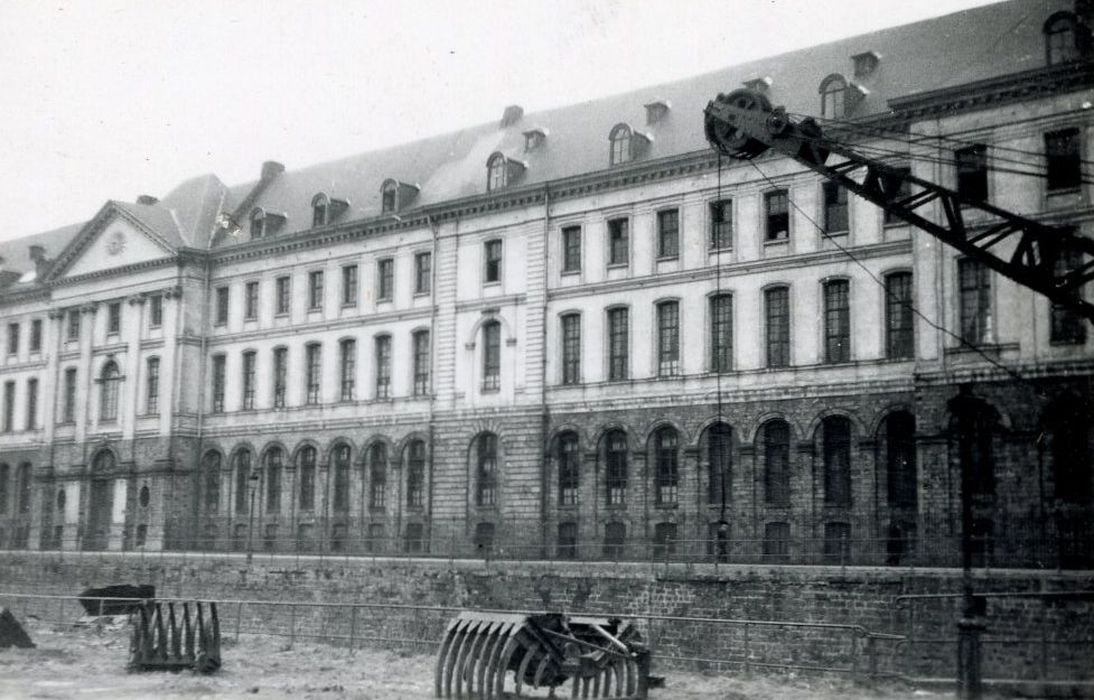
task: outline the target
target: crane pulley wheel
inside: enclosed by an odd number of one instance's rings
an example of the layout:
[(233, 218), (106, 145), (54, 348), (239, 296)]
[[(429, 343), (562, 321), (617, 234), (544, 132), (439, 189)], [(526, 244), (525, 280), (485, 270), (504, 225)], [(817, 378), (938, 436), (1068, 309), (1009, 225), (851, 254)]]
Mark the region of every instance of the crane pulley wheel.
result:
[(758, 117), (765, 120), (772, 112), (772, 105), (765, 95), (756, 91), (742, 88), (726, 94), (719, 94), (711, 105), (707, 108), (705, 116), (705, 132), (707, 140), (722, 153), (736, 158), (751, 159), (766, 151), (769, 146), (763, 142), (748, 135), (748, 133), (731, 122), (712, 114), (712, 109), (716, 103), (728, 104), (743, 110), (758, 112)]

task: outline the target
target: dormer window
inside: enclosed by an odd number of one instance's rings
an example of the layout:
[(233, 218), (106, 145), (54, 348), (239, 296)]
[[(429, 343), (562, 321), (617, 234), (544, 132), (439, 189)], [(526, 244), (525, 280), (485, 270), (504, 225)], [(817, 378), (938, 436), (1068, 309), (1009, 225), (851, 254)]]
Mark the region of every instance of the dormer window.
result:
[(420, 190), (419, 186), (402, 182), (389, 178), (382, 183), (381, 190), (381, 214), (388, 214), (394, 213), (408, 207), (414, 199)]
[(647, 125), (659, 122), (667, 116), (671, 108), (671, 103), (666, 100), (656, 100), (645, 105), (646, 113), (646, 121)]
[(841, 75), (834, 74), (829, 76), (822, 82), (819, 90), (822, 98), (821, 117), (833, 119), (841, 119), (846, 112), (847, 83)]
[(525, 152), (536, 150), (543, 146), (547, 137), (548, 133), (547, 129), (537, 127), (528, 131), (523, 132), (525, 139)]
[(629, 162), (640, 156), (652, 139), (649, 135), (633, 130), (627, 123), (621, 123), (614, 126), (609, 135), (610, 147), (610, 162), (612, 166)]
[(526, 165), (521, 161), (507, 157), (500, 152), (496, 152), (490, 156), (487, 163), (488, 175), (488, 191), (493, 191), (505, 188), (514, 183), (524, 172)]
[(320, 193), (315, 196), (312, 201), (313, 215), (313, 227), (326, 225), (330, 220), (330, 202), (329, 198), (326, 194)]
[(257, 207), (251, 211), (250, 220), (250, 232), (252, 240), (270, 236), (276, 233), (284, 223), (286, 219), (285, 215), (266, 211), (260, 207)]
[(1051, 15), (1045, 23), (1043, 29), (1045, 37), (1046, 53), (1046, 61), (1049, 66), (1058, 65), (1073, 62), (1081, 59), (1084, 54), (1089, 38), (1073, 13), (1062, 11)]
[(857, 78), (865, 77), (873, 73), (876, 69), (880, 60), (880, 55), (873, 51), (868, 51), (851, 56), (854, 68), (854, 76)]
[(763, 94), (767, 93), (773, 81), (769, 76), (762, 76), (746, 81), (742, 84), (748, 89)]

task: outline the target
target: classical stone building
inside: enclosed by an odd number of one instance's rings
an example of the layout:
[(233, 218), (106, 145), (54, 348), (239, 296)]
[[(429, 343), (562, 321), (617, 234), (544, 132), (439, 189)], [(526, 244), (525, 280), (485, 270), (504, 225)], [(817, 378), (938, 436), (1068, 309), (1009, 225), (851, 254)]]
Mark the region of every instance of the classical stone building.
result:
[(713, 556), (732, 560), (948, 563), (955, 559), (960, 476), (948, 403), (967, 384), (987, 412), (975, 488), (977, 548), (982, 557), (1018, 565), (1088, 564), (1091, 552), (1091, 387), (1094, 347), (1090, 324), (782, 157), (721, 161), (704, 141), (702, 108), (717, 94), (746, 84), (796, 114), (810, 114), (861, 151), (1021, 214), (1094, 234), (1094, 96), (1088, 2), (1016, 0), (857, 37), (579, 105), (529, 114), (509, 106), (499, 122), (294, 171), (267, 161), (256, 181), (228, 187), (212, 174), (187, 181), (162, 197), (107, 203), (86, 223), (5, 243), (0, 281), (0, 543), (7, 548), (225, 548), (294, 549), (471, 552), (492, 548), (526, 556)]

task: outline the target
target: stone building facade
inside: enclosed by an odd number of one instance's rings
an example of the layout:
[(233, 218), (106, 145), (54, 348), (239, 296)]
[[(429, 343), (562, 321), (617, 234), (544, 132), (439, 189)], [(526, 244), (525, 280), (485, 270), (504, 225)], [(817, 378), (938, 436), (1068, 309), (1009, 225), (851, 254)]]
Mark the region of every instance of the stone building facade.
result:
[(1003, 208), (1093, 235), (1094, 122), (1089, 3), (1013, 0), (578, 105), (528, 114), (513, 106), (495, 123), (294, 171), (267, 161), (256, 181), (228, 187), (212, 174), (187, 181), (163, 197), (106, 203), (88, 222), (1, 245), (0, 547), (14, 548), (146, 549), (185, 548), (482, 553), (569, 557), (709, 556), (728, 560), (951, 563), (956, 550), (960, 472), (948, 403), (964, 385), (983, 403), (986, 423), (975, 495), (978, 557), (1021, 565), (1086, 565), (1092, 552), (1091, 386), (1094, 346), (1090, 324), (779, 156), (750, 162), (721, 161), (703, 140), (702, 107), (715, 95), (746, 84), (796, 114), (812, 114), (862, 152), (904, 164), (920, 177), (974, 193)]

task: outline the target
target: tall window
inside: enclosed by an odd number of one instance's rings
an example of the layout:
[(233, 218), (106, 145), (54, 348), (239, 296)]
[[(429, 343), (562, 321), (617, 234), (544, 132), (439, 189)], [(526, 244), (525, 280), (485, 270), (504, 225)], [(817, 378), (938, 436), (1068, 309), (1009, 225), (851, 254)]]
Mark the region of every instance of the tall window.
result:
[(276, 293), (276, 302), (275, 307), (277, 315), (289, 314), (290, 310), (291, 278), (288, 276), (281, 276), (276, 279), (275, 289)]
[(789, 460), (790, 436), (788, 424), (780, 420), (772, 420), (764, 425), (762, 433), (764, 464), (765, 502), (771, 506), (785, 507), (790, 505), (790, 464)]
[(306, 404), (313, 405), (320, 403), (321, 393), (321, 345), (318, 343), (309, 343), (306, 347)]
[(613, 128), (609, 135), (610, 145), (610, 165), (615, 165), (629, 162), (632, 158), (632, 133), (630, 127), (624, 124), (619, 124)]
[(498, 451), (497, 436), (491, 433), (483, 433), (478, 436), (475, 454), (477, 467), (476, 472), (476, 505), (481, 506), (495, 506), (497, 502), (497, 469)]
[(242, 410), (254, 410), (255, 406), (255, 387), (256, 355), (256, 351), (245, 351), (242, 356)]
[(766, 360), (766, 366), (770, 368), (786, 367), (790, 365), (790, 336), (789, 291), (787, 287), (776, 287), (765, 290), (764, 295), (765, 304)]
[(850, 422), (847, 418), (839, 416), (831, 416), (824, 419), (821, 425), (823, 448), (825, 504), (835, 506), (851, 506)]
[(72, 309), (67, 312), (67, 324), (66, 337), (68, 341), (75, 341), (79, 339), (80, 335), (80, 313), (78, 309)]
[(789, 195), (787, 190), (779, 190), (766, 193), (764, 198), (766, 227), (765, 228), (765, 241), (785, 240), (789, 238)]
[(826, 79), (821, 86), (822, 107), (821, 115), (828, 119), (840, 119), (845, 116), (847, 103), (847, 83), (841, 76), (833, 75)]
[(623, 218), (618, 218), (608, 221), (609, 243), (609, 265), (627, 265), (629, 258), (629, 219)]
[(328, 223), (329, 219), (330, 204), (329, 199), (325, 194), (319, 194), (314, 197), (312, 202), (313, 212), (313, 221), (312, 226), (316, 227), (324, 225)]
[(281, 478), (283, 463), (283, 451), (278, 447), (274, 446), (267, 451), (265, 459), (266, 463), (266, 509), (268, 513), (276, 514), (280, 512), (281, 486)]
[(790, 526), (788, 522), (770, 522), (765, 524), (763, 546), (764, 560), (770, 562), (785, 561), (789, 558)]
[(851, 557), (851, 524), (844, 522), (826, 522), (824, 528), (824, 535), (823, 550), (825, 563), (832, 564), (846, 564)]
[(1054, 483), (1054, 496), (1065, 503), (1087, 506), (1090, 502), (1092, 493), (1091, 477), (1092, 461), (1090, 434), (1092, 424), (1088, 403), (1070, 395), (1065, 395), (1052, 402), (1045, 412), (1043, 423), (1047, 440), (1047, 455), (1051, 460), (1051, 473)]
[(912, 272), (896, 272), (885, 277), (886, 309), (886, 356), (891, 359), (910, 358), (914, 356), (914, 334)]
[(415, 294), (428, 294), (431, 289), (431, 278), (432, 274), (431, 261), (431, 253), (427, 252), (420, 252), (415, 255)]
[(1050, 17), (1044, 27), (1047, 65), (1051, 66), (1076, 61), (1082, 57), (1082, 52), (1079, 45), (1075, 17), (1069, 13), (1059, 13)]
[(376, 374), (375, 397), (379, 399), (388, 399), (391, 395), (391, 335), (379, 335), (374, 338)]
[(10, 355), (16, 355), (18, 352), (20, 336), (20, 323), (11, 323), (8, 325), (7, 338), (7, 353)]
[(976, 145), (971, 147), (956, 150), (954, 154), (957, 172), (957, 188), (958, 194), (977, 202), (985, 202), (988, 197), (988, 177), (986, 145)]
[(733, 213), (731, 200), (721, 200), (710, 203), (710, 215), (711, 225), (709, 247), (713, 250), (721, 250), (733, 248)]
[(628, 359), (629, 347), (629, 313), (627, 308), (614, 308), (608, 310), (609, 374), (609, 380), (623, 380), (628, 378), (629, 372), (629, 363)]
[(225, 409), (225, 387), (226, 355), (215, 355), (212, 357), (211, 382), (211, 409), (213, 413), (223, 413)]
[[(883, 176), (883, 183), (885, 184), (886, 192), (891, 194), (895, 198), (902, 200), (912, 195), (912, 185), (910, 181), (901, 177)], [(884, 210), (883, 222), (885, 225), (902, 224), (905, 222), (890, 210)], [(906, 166), (896, 166), (894, 169), (905, 175), (910, 175), (911, 171), (910, 167)]]
[(561, 316), (562, 368), (562, 384), (578, 384), (581, 380), (581, 314), (571, 313)]
[(622, 557), (624, 552), (626, 528), (625, 523), (619, 522), (609, 522), (605, 526), (603, 553), (606, 558), (614, 559)]
[(34, 353), (40, 352), (42, 341), (42, 319), (33, 319), (31, 323), (31, 328), (29, 344), (29, 352)]
[(1047, 190), (1051, 192), (1078, 190), (1082, 182), (1081, 157), (1081, 142), (1079, 128), (1070, 128), (1044, 134), (1047, 162)]
[(497, 239), (484, 242), (484, 283), (493, 283), (501, 281), (502, 254), (502, 241)]
[[(1053, 302), (1051, 310), (1051, 330), (1050, 340), (1054, 343), (1083, 344), (1086, 340), (1086, 321), (1072, 308)], [(1080, 267), (1083, 263), (1082, 253), (1074, 247), (1065, 247), (1060, 251), (1055, 263), (1055, 276), (1059, 278)]]
[(507, 185), (508, 166), (505, 156), (500, 153), (495, 153), (490, 158), (487, 165), (488, 169), (488, 191), (494, 191), (503, 188)]
[(239, 514), (245, 514), (249, 512), (251, 463), (251, 454), (249, 450), (243, 449), (235, 454), (235, 511)]
[(656, 504), (661, 505), (677, 504), (678, 499), (679, 472), (678, 467), (678, 434), (672, 427), (663, 427), (655, 433), (654, 438), (656, 481)]
[(563, 266), (561, 271), (565, 273), (572, 272), (579, 272), (581, 269), (581, 226), (569, 226), (562, 229)]
[(377, 288), (377, 301), (391, 301), (393, 297), (394, 287), (394, 260), (390, 258), (386, 258), (378, 261)]
[(16, 386), (14, 381), (8, 381), (4, 382), (3, 431), (9, 433), (14, 431), (15, 401), (15, 394)]
[(415, 396), (424, 396), (430, 394), (430, 372), (431, 366), (430, 335), (428, 330), (419, 330), (414, 332), (412, 337), (413, 349), (413, 390)]
[(967, 342), (973, 345), (990, 342), (992, 330), (991, 286), (990, 269), (977, 260), (969, 258), (965, 258), (958, 261), (960, 300), (960, 319), (962, 338)]
[(607, 505), (623, 505), (626, 501), (626, 494), (628, 475), (627, 442), (625, 433), (621, 430), (616, 429), (607, 432), (602, 441), (606, 470), (606, 485)]
[(273, 408), (284, 408), (286, 404), (288, 357), (288, 350), (284, 347), (279, 347), (274, 349), (273, 354)]
[(715, 372), (724, 372), (731, 371), (733, 366), (733, 298), (731, 294), (719, 294), (710, 297), (711, 339), (710, 346), (711, 350), (710, 369)]
[(119, 384), (121, 379), (119, 369), (116, 363), (112, 361), (108, 361), (101, 370), (100, 379), (100, 421), (115, 421), (118, 417), (118, 398)]
[(37, 407), (38, 399), (39, 379), (30, 377), (27, 381), (26, 410), (26, 415), (25, 422), (26, 430), (34, 430), (38, 424), (36, 423), (38, 410)]
[(679, 331), (679, 303), (674, 301), (666, 301), (657, 305), (658, 336), (658, 376), (674, 376), (680, 373)]
[(724, 423), (716, 423), (706, 430), (703, 447), (705, 451), (705, 460), (708, 471), (708, 503), (713, 504), (727, 504), (731, 501), (732, 471), (732, 428)]
[(574, 522), (561, 522), (558, 526), (558, 548), (557, 552), (560, 559), (576, 559), (578, 548), (578, 525)]
[(559, 436), (557, 443), (557, 450), (559, 501), (559, 506), (573, 506), (578, 504), (578, 498), (580, 479), (580, 457), (578, 436), (572, 432), (566, 432)]
[(825, 311), (824, 322), (825, 344), (825, 361), (829, 363), (838, 363), (850, 361), (850, 335), (849, 282), (845, 280), (831, 280), (824, 284), (824, 301)]
[(245, 311), (244, 316), (245, 320), (253, 320), (257, 319), (258, 309), (258, 303), (259, 283), (256, 281), (250, 281), (245, 284)]
[(299, 450), (297, 463), (299, 482), (299, 509), (305, 511), (314, 510), (315, 502), (315, 483), (317, 450), (313, 446), (307, 445)]
[(226, 286), (216, 288), (215, 324), (219, 326), (228, 324), (230, 297), (230, 288)]
[(321, 270), (310, 271), (308, 277), (308, 306), (309, 310), (317, 310), (322, 309), (323, 304), (324, 274)]
[(424, 503), (425, 469), (425, 443), (421, 440), (411, 440), (406, 449), (407, 475), (407, 507), (412, 508), (422, 508)]
[(358, 265), (347, 265), (342, 267), (342, 305), (346, 307), (353, 307), (357, 305), (358, 287)]
[(332, 504), (333, 510), (337, 512), (345, 512), (349, 510), (349, 501), (350, 447), (345, 444), (338, 444), (332, 452), (332, 458), (334, 470), (334, 480)]
[(829, 181), (822, 184), (824, 207), (824, 231), (829, 234), (846, 232), (849, 228), (848, 201), (847, 189), (836, 182)]
[(657, 232), (658, 258), (676, 258), (679, 254), (679, 209), (669, 209), (657, 212)]
[(10, 466), (6, 463), (0, 463), (0, 514), (4, 514), (8, 512), (8, 507), (10, 487)]
[(149, 321), (150, 327), (155, 328), (161, 327), (163, 323), (163, 294), (156, 294), (149, 297), (150, 310)]
[(340, 341), (339, 345), (340, 351), (339, 363), (340, 377), (340, 401), (353, 401), (355, 397), (356, 351), (356, 340), (348, 338)]
[(111, 302), (107, 307), (108, 312), (107, 319), (107, 331), (108, 335), (116, 335), (120, 333), (121, 319), (121, 302)]
[(899, 411), (888, 415), (883, 423), (886, 467), (887, 471), (887, 492), (889, 505), (896, 507), (914, 507), (917, 502), (917, 477), (915, 435), (915, 419), (910, 413)]
[(203, 496), (204, 510), (207, 515), (213, 515), (219, 511), (221, 474), (221, 454), (214, 451), (207, 451), (202, 461), (203, 482), (204, 492)]
[(501, 331), (500, 323), (496, 321), (488, 321), (482, 325), (483, 349), (482, 359), (483, 363), (483, 370), (482, 391), (497, 391), (500, 387), (501, 349)]
[(64, 401), (62, 414), (64, 423), (71, 423), (75, 422), (75, 417), (77, 386), (77, 370), (74, 366), (65, 369), (64, 380)]
[(158, 414), (159, 387), (160, 381), (160, 359), (157, 357), (149, 357), (146, 362), (146, 414)]

